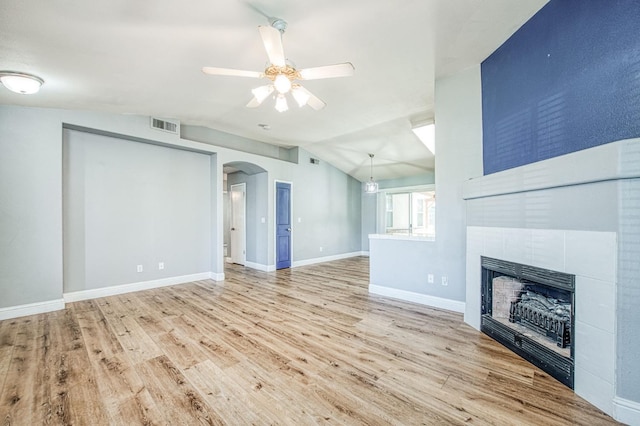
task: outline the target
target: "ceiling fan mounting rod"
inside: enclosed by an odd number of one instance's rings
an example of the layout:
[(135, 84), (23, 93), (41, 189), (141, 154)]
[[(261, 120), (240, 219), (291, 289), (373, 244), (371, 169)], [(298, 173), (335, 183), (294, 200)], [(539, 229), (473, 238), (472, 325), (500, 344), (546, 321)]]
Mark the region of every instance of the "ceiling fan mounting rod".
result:
[(270, 25), (274, 28), (280, 31), (280, 33), (284, 33), (288, 25), (286, 21), (280, 18), (277, 18), (273, 17), (275, 18), (270, 18)]

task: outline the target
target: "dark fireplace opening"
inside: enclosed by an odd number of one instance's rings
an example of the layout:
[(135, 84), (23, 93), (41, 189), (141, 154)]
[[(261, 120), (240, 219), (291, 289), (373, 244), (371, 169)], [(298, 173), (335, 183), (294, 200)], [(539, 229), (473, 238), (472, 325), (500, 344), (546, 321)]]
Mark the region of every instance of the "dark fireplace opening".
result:
[(481, 331), (485, 333), (543, 370), (572, 389), (574, 385), (574, 306), (575, 276), (564, 273), (481, 256), (482, 276)]

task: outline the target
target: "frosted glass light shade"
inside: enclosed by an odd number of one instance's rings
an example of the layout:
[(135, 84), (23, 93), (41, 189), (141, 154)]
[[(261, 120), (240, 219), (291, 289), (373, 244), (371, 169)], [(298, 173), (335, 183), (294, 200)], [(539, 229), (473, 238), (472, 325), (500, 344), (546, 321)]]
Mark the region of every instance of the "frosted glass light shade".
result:
[(372, 180), (366, 182), (364, 192), (370, 194), (379, 192), (378, 191), (378, 183)]
[(279, 112), (284, 112), (288, 110), (288, 105), (286, 99), (283, 94), (279, 94), (276, 99), (275, 109)]
[(5, 71), (0, 71), (0, 82), (8, 89), (16, 93), (23, 94), (32, 94), (37, 93), (44, 82), (41, 78), (29, 74)]
[(280, 74), (275, 77), (274, 84), (275, 88), (279, 93), (284, 94), (290, 91), (292, 86), (292, 84), (288, 77), (282, 74)]
[(252, 93), (258, 102), (261, 103), (272, 93), (274, 89), (273, 85), (264, 85), (266, 86), (261, 86), (254, 89), (252, 89)]

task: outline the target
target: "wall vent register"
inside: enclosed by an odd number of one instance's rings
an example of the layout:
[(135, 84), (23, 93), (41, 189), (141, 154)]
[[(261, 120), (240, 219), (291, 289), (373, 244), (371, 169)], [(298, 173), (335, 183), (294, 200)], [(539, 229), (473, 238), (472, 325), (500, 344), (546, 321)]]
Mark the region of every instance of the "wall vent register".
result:
[(180, 123), (179, 121), (173, 121), (151, 117), (151, 127), (154, 129), (174, 134), (179, 135)]

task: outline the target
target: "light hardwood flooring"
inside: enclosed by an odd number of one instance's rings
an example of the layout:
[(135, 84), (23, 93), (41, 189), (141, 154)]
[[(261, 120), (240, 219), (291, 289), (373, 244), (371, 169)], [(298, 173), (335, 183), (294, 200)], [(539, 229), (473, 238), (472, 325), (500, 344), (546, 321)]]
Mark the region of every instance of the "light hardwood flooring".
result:
[(66, 310), (0, 322), (0, 418), (4, 425), (70, 424), (78, 425), (190, 424), (363, 424), (442, 425), (446, 424), (549, 425), (601, 425), (615, 422), (548, 375), (462, 322), (462, 315), (368, 294), (368, 259), (362, 257), (268, 273), (227, 264), (225, 282), (204, 281), (69, 304)]

